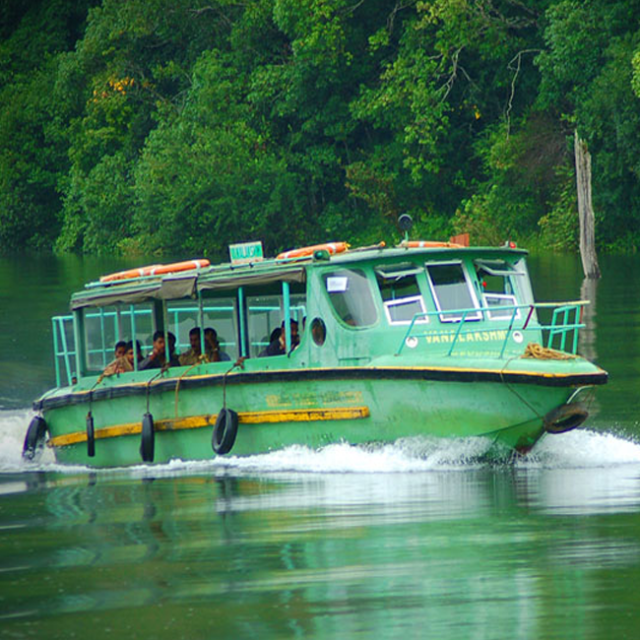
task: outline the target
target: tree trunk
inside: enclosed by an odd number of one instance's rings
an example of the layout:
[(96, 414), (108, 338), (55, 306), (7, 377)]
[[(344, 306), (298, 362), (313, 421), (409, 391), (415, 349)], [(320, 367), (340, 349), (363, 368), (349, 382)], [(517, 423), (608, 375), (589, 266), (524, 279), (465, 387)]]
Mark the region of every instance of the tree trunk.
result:
[(576, 172), (578, 205), (580, 232), (580, 251), (585, 278), (594, 279), (599, 278), (600, 274), (595, 247), (595, 221), (592, 203), (591, 180), (591, 157), (585, 142), (581, 140), (576, 129), (574, 136), (574, 145)]
[(586, 326), (579, 331), (579, 337), (578, 350), (581, 355), (591, 361), (597, 361), (598, 357), (596, 346), (597, 322), (597, 294), (598, 280), (594, 279), (584, 278), (580, 291), (580, 300), (587, 300), (591, 303), (584, 306), (582, 314), (581, 322)]

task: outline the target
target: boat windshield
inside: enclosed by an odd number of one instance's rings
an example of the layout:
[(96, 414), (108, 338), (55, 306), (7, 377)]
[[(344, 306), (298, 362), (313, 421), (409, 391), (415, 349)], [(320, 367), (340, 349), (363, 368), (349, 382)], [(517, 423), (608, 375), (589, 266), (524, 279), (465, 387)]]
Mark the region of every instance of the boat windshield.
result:
[(467, 321), (481, 319), (481, 313), (477, 311), (468, 312), (468, 310), (478, 308), (478, 303), (472, 287), (460, 262), (427, 264), (426, 268), (435, 302), (439, 311), (457, 311), (457, 313), (440, 313), (440, 321), (445, 322), (460, 322), (463, 318)]
[(513, 308), (517, 303), (515, 283), (514, 277), (526, 275), (521, 271), (517, 270), (504, 260), (475, 260), (477, 278), (482, 290), (483, 306), (489, 308), (487, 315), (490, 320), (510, 319), (515, 312), (515, 318), (520, 318), (520, 311)]
[[(426, 310), (424, 301), (416, 277), (422, 270), (414, 265), (396, 265), (388, 267), (384, 266), (376, 268), (376, 275), (386, 317), (389, 324), (394, 325), (409, 325), (416, 314), (423, 314)], [(416, 322), (425, 323), (429, 321), (427, 316), (417, 318)]]
[(376, 307), (373, 297), (370, 283), (364, 272), (358, 269), (343, 269), (324, 274), (325, 287), (334, 309), (338, 316), (346, 325), (356, 327), (370, 326), (376, 323), (378, 318)]

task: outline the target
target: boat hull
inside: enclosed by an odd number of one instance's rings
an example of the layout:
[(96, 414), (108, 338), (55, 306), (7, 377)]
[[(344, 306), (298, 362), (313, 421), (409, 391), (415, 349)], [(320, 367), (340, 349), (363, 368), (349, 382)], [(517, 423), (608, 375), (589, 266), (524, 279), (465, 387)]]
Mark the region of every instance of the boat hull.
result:
[[(555, 378), (526, 374), (507, 381), (496, 381), (492, 372), (460, 370), (453, 376), (450, 369), (388, 368), (298, 372), (292, 378), (289, 371), (251, 372), (219, 376), (202, 375), (185, 379), (167, 378), (154, 383), (112, 384), (98, 392), (63, 393), (40, 402), (57, 460), (62, 463), (106, 467), (127, 466), (143, 463), (140, 450), (143, 415), (151, 412), (155, 425), (153, 463), (164, 463), (173, 459), (208, 460), (217, 456), (212, 447), (212, 435), (218, 413), (225, 406), (238, 413), (238, 432), (229, 455), (250, 455), (272, 451), (295, 444), (316, 448), (337, 442), (361, 443), (387, 442), (414, 437), (485, 437), (514, 449), (527, 450), (545, 433), (545, 416), (574, 397), (576, 389), (598, 382), (594, 374)], [(90, 410), (95, 432), (95, 455), (89, 458), (85, 425)]]

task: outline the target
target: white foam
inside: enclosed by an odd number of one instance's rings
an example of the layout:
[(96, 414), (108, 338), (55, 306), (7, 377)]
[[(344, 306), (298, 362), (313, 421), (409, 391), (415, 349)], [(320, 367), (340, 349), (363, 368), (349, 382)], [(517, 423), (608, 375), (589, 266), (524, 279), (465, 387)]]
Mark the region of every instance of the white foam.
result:
[[(0, 472), (21, 472), (26, 470), (22, 458), (22, 450), (24, 439), (28, 425), (34, 414), (30, 409), (0, 411)], [(40, 464), (46, 466), (54, 464), (54, 457), (52, 451), (44, 451)]]
[(640, 444), (626, 437), (604, 432), (598, 432), (587, 430), (575, 430), (562, 434), (546, 435), (536, 446), (529, 455), (522, 457), (517, 464), (524, 467), (533, 468), (539, 467), (548, 468), (597, 468), (640, 463)]
[[(232, 455), (205, 461), (174, 461), (161, 465), (128, 467), (125, 473), (140, 477), (206, 473), (210, 474), (301, 473), (366, 473), (373, 474), (468, 470), (480, 468), (489, 464), (482, 456), (490, 449), (490, 442), (480, 438), (437, 439), (424, 437), (401, 439), (391, 444), (375, 446), (353, 446), (346, 443), (333, 444), (317, 450), (302, 446), (293, 446), (266, 454), (242, 457)], [(569, 433), (545, 436), (527, 456), (516, 458), (507, 455), (502, 462), (526, 470), (596, 468), (640, 464), (640, 444), (622, 436), (585, 430), (576, 430)], [(86, 472), (88, 467), (71, 467), (56, 464), (51, 450), (45, 449), (42, 457), (36, 464), (22, 461), (22, 447), (27, 427), (34, 414), (30, 409), (9, 411), (0, 411), (0, 473), (52, 470), (68, 473)], [(121, 469), (100, 471), (102, 473), (123, 473)]]

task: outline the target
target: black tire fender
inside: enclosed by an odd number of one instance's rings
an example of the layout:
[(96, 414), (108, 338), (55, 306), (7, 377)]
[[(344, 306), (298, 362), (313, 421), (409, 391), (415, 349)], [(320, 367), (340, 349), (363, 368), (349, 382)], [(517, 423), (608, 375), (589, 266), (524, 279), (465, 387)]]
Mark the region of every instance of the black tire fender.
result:
[(149, 413), (145, 413), (142, 420), (140, 454), (144, 462), (153, 462), (154, 458), (154, 450), (155, 438), (154, 423), (152, 415)]
[(238, 414), (230, 409), (222, 408), (217, 417), (212, 436), (212, 447), (215, 453), (220, 455), (228, 453), (232, 448), (236, 440), (238, 424)]
[(86, 420), (87, 449), (87, 454), (90, 458), (95, 456), (95, 433), (93, 417), (91, 413), (92, 412), (88, 412)]
[(547, 432), (557, 434), (569, 431), (581, 425), (587, 418), (589, 414), (585, 408), (578, 403), (562, 405), (546, 414), (544, 418), (544, 427)]
[(46, 422), (42, 416), (35, 416), (31, 421), (27, 430), (25, 437), (22, 454), (23, 459), (31, 461), (35, 458), (37, 454), (41, 452), (44, 446), (46, 433), (48, 429)]

